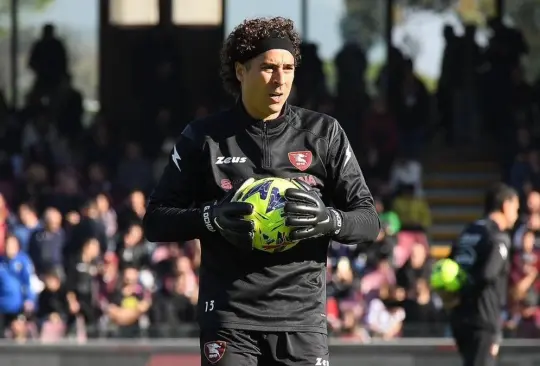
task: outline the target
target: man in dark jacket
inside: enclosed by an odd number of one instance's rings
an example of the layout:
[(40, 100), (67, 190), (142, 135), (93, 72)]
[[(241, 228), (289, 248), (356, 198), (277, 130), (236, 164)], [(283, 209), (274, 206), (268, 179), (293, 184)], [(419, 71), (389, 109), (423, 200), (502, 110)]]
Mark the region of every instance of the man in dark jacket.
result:
[[(189, 123), (173, 149), (170, 161), (151, 197), (144, 221), (147, 238), (151, 241), (170, 242), (200, 238), (202, 253), (199, 300), (197, 312), (201, 329), (200, 343), (203, 365), (328, 365), (325, 277), (328, 245), (332, 239), (345, 244), (370, 243), (376, 239), (380, 225), (371, 195), (346, 136), (338, 122), (329, 116), (287, 104), (299, 58), (300, 39), (291, 20), (280, 18), (256, 19), (246, 21), (235, 29), (225, 42), (222, 53), (222, 78), (227, 89), (239, 99), (232, 109)], [(313, 186), (286, 190), (284, 206), (286, 225), (292, 228), (289, 240), (300, 240), (299, 244), (287, 251), (272, 254), (252, 249), (253, 222), (243, 218), (254, 210), (250, 204), (230, 201), (237, 187), (248, 178), (278, 177), (303, 180)]]

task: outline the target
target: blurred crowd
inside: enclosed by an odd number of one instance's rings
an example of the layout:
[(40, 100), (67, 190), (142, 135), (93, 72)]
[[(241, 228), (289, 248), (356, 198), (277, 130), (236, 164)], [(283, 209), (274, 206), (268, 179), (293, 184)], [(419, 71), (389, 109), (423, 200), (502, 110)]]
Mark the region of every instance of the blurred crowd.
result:
[[(167, 163), (174, 139), (188, 121), (224, 107), (229, 101), (193, 101), (191, 110), (178, 112), (179, 92), (174, 54), (158, 53), (146, 77), (138, 78), (138, 89), (155, 91), (145, 104), (140, 121), (124, 124), (109, 120), (105, 111), (98, 113), (88, 127), (84, 122), (83, 96), (71, 83), (67, 51), (52, 25), (47, 25), (31, 51), (29, 67), (35, 74), (35, 82), (23, 109), (10, 108), (1, 97), (0, 113), (0, 336), (23, 340), (36, 337), (49, 342), (68, 336), (83, 339), (90, 337), (180, 337), (197, 335), (195, 306), (197, 302), (200, 247), (198, 240), (182, 243), (148, 243), (141, 225), (147, 196)], [(336, 57), (337, 83), (335, 92), (331, 94), (315, 44), (302, 45), (303, 63), (298, 69), (291, 103), (337, 116), (346, 131), (376, 200), (383, 227), (376, 243), (368, 249), (334, 243), (329, 247), (327, 280), (329, 328), (333, 336), (368, 341), (373, 338), (447, 336), (441, 301), (430, 291), (428, 282), (432, 260), (429, 250), (430, 209), (423, 193), (421, 156), (425, 146), (435, 135), (443, 133), (449, 146), (464, 145), (489, 137), (501, 145), (500, 161), (506, 179), (519, 189), (528, 210), (515, 233), (514, 264), (506, 323), (508, 333), (535, 336), (540, 328), (537, 231), (540, 227), (540, 180), (535, 178), (540, 169), (540, 162), (537, 150), (539, 89), (524, 81), (520, 59), (528, 50), (520, 32), (492, 21), (493, 36), (485, 50), (474, 43), (474, 27), (467, 27), (464, 36), (457, 36), (450, 27), (445, 28), (446, 45), (438, 91), (433, 96), (414, 72), (414, 62), (394, 47), (376, 82), (377, 91), (369, 94), (365, 78), (367, 63), (364, 50), (357, 44), (345, 44)], [(516, 136), (513, 144), (508, 141), (509, 136)]]

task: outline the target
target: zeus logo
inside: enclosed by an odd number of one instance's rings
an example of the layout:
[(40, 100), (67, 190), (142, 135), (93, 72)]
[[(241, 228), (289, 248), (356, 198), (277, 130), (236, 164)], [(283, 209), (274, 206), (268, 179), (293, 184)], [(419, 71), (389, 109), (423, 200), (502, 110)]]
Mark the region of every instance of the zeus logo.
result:
[(228, 157), (218, 156), (216, 161), (215, 163), (216, 165), (225, 164), (231, 164), (244, 163), (248, 160), (247, 159), (246, 157)]
[(176, 146), (174, 146), (172, 155), (171, 157), (174, 163), (180, 172), (182, 171), (179, 165), (179, 163), (181, 160), (181, 158), (177, 151)]

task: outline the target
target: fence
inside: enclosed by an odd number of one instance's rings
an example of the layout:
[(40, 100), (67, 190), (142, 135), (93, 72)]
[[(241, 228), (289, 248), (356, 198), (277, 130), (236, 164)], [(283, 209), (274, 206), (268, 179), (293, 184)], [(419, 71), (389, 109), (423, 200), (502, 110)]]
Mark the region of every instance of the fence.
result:
[[(0, 343), (0, 365), (21, 366), (186, 366), (199, 366), (198, 341), (180, 339), (163, 341), (121, 340), (108, 340), (91, 342), (83, 344), (65, 342), (56, 344), (20, 344)], [(455, 366), (460, 364), (451, 341), (447, 339), (404, 339), (393, 342), (375, 343), (367, 345), (359, 345), (352, 342), (332, 341), (330, 346), (331, 350), (330, 365), (335, 366)], [(523, 340), (516, 339), (506, 341), (501, 348), (500, 366), (540, 366), (540, 340)], [(313, 366), (318, 362), (314, 360)]]

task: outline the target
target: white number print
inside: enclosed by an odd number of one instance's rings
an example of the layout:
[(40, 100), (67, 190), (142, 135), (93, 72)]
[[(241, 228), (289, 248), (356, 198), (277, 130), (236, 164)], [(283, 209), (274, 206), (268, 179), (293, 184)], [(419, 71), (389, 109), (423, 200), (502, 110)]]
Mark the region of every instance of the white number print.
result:
[(329, 361), (326, 360), (322, 358), (317, 358), (316, 361), (315, 366), (330, 366), (330, 365)]
[(205, 304), (205, 312), (212, 312), (214, 309), (214, 300), (209, 300), (211, 301), (206, 301)]

